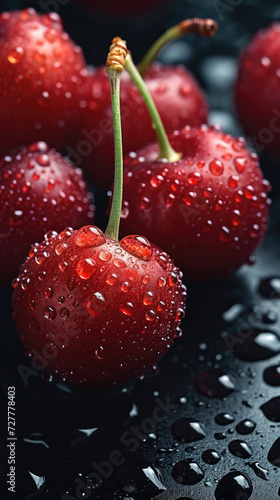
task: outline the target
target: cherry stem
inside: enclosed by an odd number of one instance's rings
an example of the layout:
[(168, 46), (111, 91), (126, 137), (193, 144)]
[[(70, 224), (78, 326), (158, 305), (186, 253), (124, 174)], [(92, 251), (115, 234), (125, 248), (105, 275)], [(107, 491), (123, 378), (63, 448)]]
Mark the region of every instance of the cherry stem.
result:
[(122, 206), (123, 190), (123, 159), (122, 136), (121, 122), (120, 101), (120, 85), (121, 75), (124, 68), (125, 60), (127, 53), (126, 43), (118, 37), (114, 38), (108, 55), (106, 69), (109, 77), (111, 92), (112, 107), (114, 131), (115, 161), (114, 190), (112, 204), (108, 224), (105, 232), (106, 236), (117, 241), (119, 238), (119, 229)]
[(131, 78), (137, 87), (143, 98), (147, 107), (153, 123), (157, 136), (159, 144), (159, 159), (165, 158), (171, 163), (177, 161), (182, 157), (182, 153), (177, 153), (172, 147), (170, 143), (159, 114), (154, 102), (148, 89), (143, 79), (135, 65), (130, 54), (126, 56), (125, 67)]
[(161, 49), (165, 46), (170, 42), (183, 35), (188, 34), (196, 34), (208, 37), (213, 37), (216, 32), (218, 28), (218, 24), (213, 19), (206, 19), (194, 18), (192, 19), (185, 20), (178, 24), (170, 28), (162, 35), (157, 39), (151, 47), (138, 65), (139, 72), (143, 76), (151, 64), (156, 58)]

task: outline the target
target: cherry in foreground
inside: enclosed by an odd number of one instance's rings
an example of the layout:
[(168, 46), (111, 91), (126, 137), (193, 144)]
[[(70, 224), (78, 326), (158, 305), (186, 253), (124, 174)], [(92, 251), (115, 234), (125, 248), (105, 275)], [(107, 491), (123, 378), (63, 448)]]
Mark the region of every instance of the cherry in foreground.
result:
[(119, 99), (119, 82), (126, 55), (125, 44), (115, 38), (108, 57), (107, 67), (112, 87), (112, 99), (115, 131), (116, 155), (115, 191), (108, 226), (105, 234), (95, 226), (85, 226), (77, 231), (66, 229), (61, 234), (47, 233), (42, 243), (32, 249), (20, 272), (18, 279), (14, 283), (14, 316), (19, 334), (29, 354), (44, 361), (44, 371), (62, 381), (89, 386), (122, 383), (153, 370), (160, 357), (168, 350), (174, 338), (180, 336), (180, 322), (184, 315), (185, 288), (182, 284), (181, 274), (167, 254), (152, 246), (146, 238), (138, 235), (130, 235), (118, 242), (118, 234), (121, 208), (122, 174), (122, 156)]
[(245, 131), (250, 137), (255, 146), (261, 151), (271, 153), (278, 156), (280, 155), (280, 95), (279, 91), (280, 79), (280, 23), (274, 23), (265, 30), (259, 31), (243, 52), (241, 56), (238, 78), (237, 78), (235, 99), (238, 114)]
[(121, 230), (122, 236), (136, 230), (169, 253), (184, 274), (184, 278), (188, 281), (215, 279), (225, 276), (247, 261), (263, 237), (267, 226), (269, 206), (270, 202), (267, 195), (270, 188), (268, 181), (264, 180), (259, 166), (257, 154), (247, 151), (244, 138), (235, 138), (216, 129), (205, 125), (198, 128), (187, 127), (167, 137), (154, 104), (129, 55), (125, 66), (145, 96), (159, 139), (159, 145), (154, 143), (130, 154), (125, 160), (124, 183), (124, 197)]
[(19, 266), (28, 254), (31, 244), (42, 239), (46, 231), (55, 229), (59, 231), (70, 225), (75, 228), (85, 224), (93, 222), (94, 210), (92, 203), (92, 198), (83, 179), (81, 170), (74, 168), (69, 161), (54, 150), (49, 149), (45, 142), (33, 143), (29, 148), (23, 147), (11, 156), (6, 156), (0, 160), (0, 194), (1, 198), (0, 217), (0, 235), (1, 239), (0, 252), (0, 285), (7, 285), (17, 276)]
[(6, 154), (13, 148), (29, 144), (43, 138), (50, 146), (60, 150), (70, 143), (79, 119), (82, 82), (84, 78), (85, 62), (80, 48), (74, 45), (69, 36), (64, 32), (60, 17), (55, 12), (40, 16), (32, 8), (21, 11), (0, 13), (0, 30), (1, 34), (0, 55), (1, 66), (0, 71), (0, 133), (1, 139), (0, 154)]

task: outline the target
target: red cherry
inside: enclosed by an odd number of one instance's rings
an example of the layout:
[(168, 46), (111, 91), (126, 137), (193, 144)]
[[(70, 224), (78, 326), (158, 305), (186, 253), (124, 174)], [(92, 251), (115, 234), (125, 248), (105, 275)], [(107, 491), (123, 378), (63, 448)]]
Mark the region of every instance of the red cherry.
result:
[(0, 153), (5, 154), (11, 149), (44, 138), (50, 145), (60, 150), (69, 143), (75, 132), (80, 112), (81, 89), (84, 77), (85, 64), (81, 49), (75, 45), (63, 30), (61, 20), (57, 14), (52, 13), (41, 16), (31, 9), (21, 11), (7, 12), (0, 14), (0, 30), (1, 34), (0, 55), (1, 62), (0, 77), (0, 113), (1, 121), (0, 132), (1, 140)]
[(257, 155), (248, 151), (244, 139), (236, 139), (205, 125), (200, 128), (192, 129), (188, 127), (169, 136), (170, 142), (175, 151), (182, 152), (182, 159), (173, 163), (158, 159), (158, 145), (154, 143), (128, 156), (125, 161), (123, 211), (121, 226), (121, 235), (132, 233), (136, 230), (169, 253), (183, 272), (186, 280), (203, 280), (219, 278), (228, 274), (246, 261), (255, 249), (263, 236), (267, 225), (269, 202), (267, 195), (269, 183), (264, 180), (259, 165)]
[[(81, 117), (80, 134), (75, 148), (69, 147), (68, 152), (70, 156), (77, 165), (82, 167), (86, 175), (94, 184), (108, 187), (113, 180), (114, 164), (114, 150), (110, 87), (104, 66), (95, 70), (88, 70), (85, 98), (81, 103), (83, 108)], [(145, 81), (155, 102), (167, 132), (172, 132), (175, 128), (180, 128), (187, 124), (197, 126), (207, 121), (208, 109), (204, 95), (192, 75), (181, 66), (174, 67), (166, 66), (154, 62), (145, 74)], [(127, 73), (122, 76), (121, 99), (123, 139), (123, 148), (125, 154), (135, 150), (155, 140), (156, 134), (151, 124), (151, 120), (141, 95)]]
[(27, 255), (31, 244), (42, 239), (45, 232), (49, 230), (61, 230), (67, 225), (78, 227), (85, 223), (93, 222), (93, 212), (92, 199), (82, 178), (82, 172), (74, 167), (67, 159), (62, 157), (54, 150), (50, 150), (44, 141), (32, 145), (28, 148), (23, 148), (11, 157), (7, 156), (0, 160), (0, 195), (1, 199), (0, 218), (0, 264), (1, 284), (7, 283), (17, 275), (19, 266)]
[(239, 72), (236, 85), (236, 105), (238, 114), (245, 131), (250, 137), (256, 147), (265, 152), (269, 152), (276, 155), (280, 156), (280, 95), (279, 91), (280, 79), (280, 23), (274, 23), (267, 29), (258, 32), (250, 43), (244, 50), (241, 57), (240, 62)]
[(85, 226), (77, 231), (65, 230), (59, 235), (53, 233), (45, 235), (45, 241), (34, 247), (21, 270), (19, 277), (14, 283), (14, 315), (19, 334), (28, 352), (36, 358), (46, 373), (53, 375), (56, 379), (86, 386), (115, 384), (125, 382), (136, 376), (141, 376), (154, 369), (154, 365), (173, 343), (173, 338), (180, 335), (180, 322), (184, 315), (185, 288), (181, 281), (181, 274), (166, 254), (152, 247), (144, 237), (132, 235), (118, 242), (106, 237), (96, 226)]

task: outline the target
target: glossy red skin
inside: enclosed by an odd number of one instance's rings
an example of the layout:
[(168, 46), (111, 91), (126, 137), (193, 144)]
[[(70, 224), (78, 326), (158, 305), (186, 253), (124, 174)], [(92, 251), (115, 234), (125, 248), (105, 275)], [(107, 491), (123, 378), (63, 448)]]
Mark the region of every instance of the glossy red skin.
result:
[[(150, 145), (127, 157), (125, 161), (123, 217), (121, 223), (121, 236), (134, 232), (136, 227), (145, 236), (168, 252), (183, 272), (185, 281), (200, 281), (217, 279), (227, 275), (247, 261), (261, 240), (267, 227), (269, 204), (266, 193), (269, 189), (269, 183), (264, 181), (259, 165), (257, 155), (246, 150), (244, 139), (236, 139), (212, 128), (204, 126), (197, 129), (186, 128), (171, 135), (170, 140), (175, 150), (184, 154), (179, 162), (171, 164), (156, 160), (158, 153), (157, 143)], [(208, 167), (213, 160), (222, 161), (224, 170), (221, 175), (213, 175)], [(235, 158), (245, 158), (246, 167), (243, 173), (238, 173), (234, 164)], [(232, 175), (239, 176), (236, 187), (230, 187), (229, 179)], [(192, 184), (192, 173), (201, 177), (196, 184)], [(252, 186), (254, 190), (252, 194), (250, 189), (244, 189), (248, 186)], [(240, 216), (233, 211), (240, 210)], [(231, 184), (235, 184), (236, 180), (232, 179)], [(152, 187), (158, 183), (158, 187)]]
[[(77, 155), (73, 160), (84, 170), (87, 177), (95, 184), (108, 188), (113, 180), (114, 168), (114, 151), (112, 117), (109, 79), (103, 66), (95, 70), (89, 70), (81, 119), (80, 133), (76, 149)], [(191, 74), (181, 66), (171, 67), (153, 63), (146, 74), (145, 81), (162, 119), (165, 128), (168, 133), (187, 124), (197, 126), (207, 121), (208, 109), (204, 94)], [(151, 124), (151, 120), (145, 104), (139, 92), (127, 73), (123, 73), (121, 88), (122, 128), (124, 154), (134, 151), (156, 139), (156, 134)]]
[(84, 80), (85, 62), (80, 48), (75, 45), (64, 31), (59, 16), (53, 13), (41, 16), (31, 9), (0, 14), (0, 58), (1, 62), (0, 73), (0, 154), (5, 154), (13, 148), (25, 145), (43, 139), (51, 146), (61, 150), (70, 143), (78, 123), (80, 112), (79, 104), (82, 97), (82, 85)]
[[(1, 239), (0, 252), (0, 286), (8, 284), (17, 276), (19, 266), (28, 254), (31, 244), (41, 240), (47, 230), (61, 230), (67, 225), (77, 228), (84, 224), (93, 222), (94, 216), (94, 208), (92, 204), (92, 198), (83, 179), (81, 170), (74, 167), (69, 161), (54, 150), (50, 150), (44, 142), (34, 144), (28, 148), (23, 148), (12, 156), (5, 157), (0, 160), (0, 195), (1, 199), (0, 212), (0, 235)], [(48, 166), (42, 166), (38, 161), (42, 155)]]
[(257, 148), (264, 152), (271, 153), (278, 156), (280, 155), (280, 94), (279, 90), (280, 80), (280, 23), (274, 23), (267, 29), (258, 32), (249, 44), (243, 51), (241, 55), (235, 93), (236, 108), (242, 125), (245, 131)]
[[(103, 386), (126, 382), (154, 370), (156, 362), (168, 349), (173, 342), (173, 338), (180, 335), (180, 321), (184, 314), (185, 289), (181, 281), (181, 274), (167, 255), (155, 249), (150, 260), (145, 261), (124, 250), (119, 243), (106, 237), (99, 231), (103, 242), (97, 246), (80, 247), (77, 243), (80, 234), (88, 230), (89, 226), (78, 231), (65, 231), (59, 235), (46, 235), (44, 242), (34, 249), (36, 253), (33, 258), (27, 259), (16, 282), (13, 297), (14, 315), (18, 331), (28, 353), (35, 356), (49, 357), (43, 372), (51, 374), (54, 378), (70, 383), (87, 386)], [(143, 304), (143, 295), (148, 292), (154, 294), (150, 305)], [(48, 256), (39, 266), (35, 258), (47, 251)], [(158, 309), (158, 301), (164, 301), (166, 307)], [(152, 309), (154, 318), (150, 320), (146, 319), (146, 314), (150, 315)], [(104, 262), (104, 251), (112, 255)], [(164, 280), (165, 285), (158, 287), (158, 279)], [(61, 254), (61, 243), (65, 243), (67, 247)], [(160, 260), (164, 262), (166, 270), (159, 265)], [(53, 319), (46, 318), (49, 314), (50, 307)], [(124, 308), (128, 313), (120, 311)]]

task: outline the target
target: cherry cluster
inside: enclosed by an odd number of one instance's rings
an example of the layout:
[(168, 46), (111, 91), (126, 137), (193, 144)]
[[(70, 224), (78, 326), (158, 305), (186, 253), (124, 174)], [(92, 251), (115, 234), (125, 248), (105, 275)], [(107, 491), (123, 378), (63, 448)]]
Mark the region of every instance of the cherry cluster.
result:
[[(1, 104), (0, 159), (0, 257), (1, 284), (5, 286), (13, 279), (14, 319), (27, 352), (44, 352), (48, 360), (46, 371), (61, 380), (82, 385), (105, 385), (125, 382), (136, 376), (140, 377), (154, 370), (156, 363), (181, 333), (180, 324), (183, 318), (186, 289), (182, 282), (224, 278), (248, 260), (263, 237), (267, 226), (270, 201), (268, 197), (269, 183), (263, 178), (256, 153), (249, 150), (243, 138), (235, 138), (208, 124), (208, 107), (205, 95), (192, 75), (184, 68), (163, 66), (153, 61), (160, 49), (172, 39), (187, 33), (212, 37), (218, 27), (214, 21), (197, 19), (185, 21), (167, 31), (151, 48), (136, 69), (122, 39), (113, 39), (106, 68), (88, 69), (82, 52), (65, 32), (58, 14), (40, 15), (33, 9), (0, 14), (0, 98)], [(277, 64), (280, 30), (278, 25), (273, 25), (268, 31), (257, 36), (242, 57), (236, 89), (237, 109), (247, 134), (257, 135), (263, 126), (272, 128), (273, 105), (277, 111), (277, 93), (272, 91), (280, 76)], [(95, 226), (93, 198), (82, 174), (96, 186), (109, 189), (114, 193), (108, 226), (105, 232)], [(91, 137), (91, 149), (81, 155), (78, 169), (63, 153), (79, 150), (87, 137)], [(279, 140), (270, 140), (270, 151), (279, 154)], [(124, 68), (119, 95), (116, 82)], [(264, 39), (269, 41), (270, 52), (264, 52)], [(111, 65), (112, 50), (119, 67)], [(122, 148), (125, 155), (122, 181)], [(120, 126), (120, 113), (122, 117), (122, 141)]]

